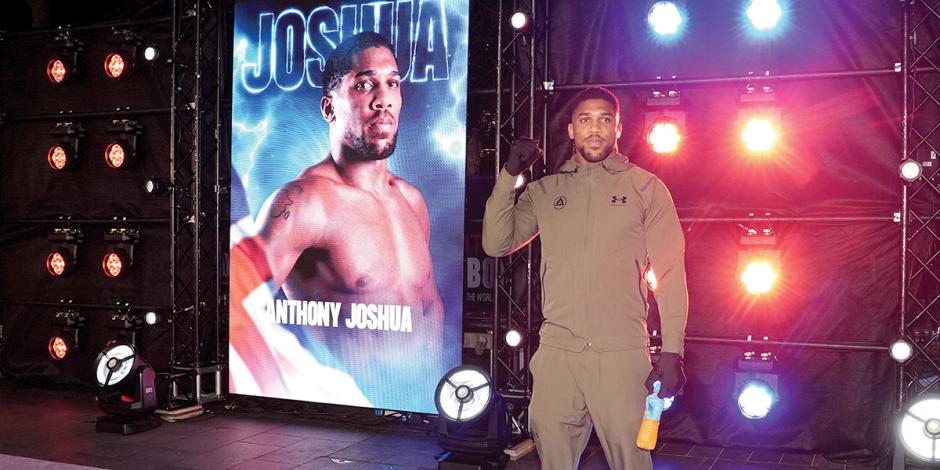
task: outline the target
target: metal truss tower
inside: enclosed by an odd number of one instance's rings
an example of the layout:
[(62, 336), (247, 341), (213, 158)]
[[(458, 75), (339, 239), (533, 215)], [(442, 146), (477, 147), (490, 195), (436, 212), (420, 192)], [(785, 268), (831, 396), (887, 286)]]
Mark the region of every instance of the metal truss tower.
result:
[(171, 146), (170, 150), (172, 198), (171, 215), (171, 264), (172, 328), (170, 392), (171, 404), (201, 404), (221, 399), (224, 361), (221, 341), (223, 298), (220, 270), (222, 258), (220, 201), (226, 188), (221, 184), (222, 170), (228, 166), (222, 160), (220, 96), (222, 92), (223, 4), (200, 0), (175, 0), (173, 4), (171, 126)]
[[(496, 143), (496, 171), (498, 175), (514, 137), (532, 137), (540, 139), (544, 148), (547, 131), (547, 89), (551, 87), (547, 80), (548, 14), (548, 0), (499, 0), (498, 17), (499, 22), (496, 96), (496, 112), (498, 123)], [(540, 301), (540, 282), (538, 275), (539, 244), (537, 238), (526, 247), (496, 262), (496, 280), (494, 288), (493, 344), (490, 368), (494, 383), (509, 406), (517, 429), (523, 437), (527, 437), (527, 407), (532, 388), (528, 365), (536, 346), (537, 332), (541, 320)], [(511, 328), (521, 332), (523, 339), (519, 347), (509, 347), (504, 336)], [(530, 181), (541, 176), (545, 169), (544, 160), (535, 164), (531, 172), (522, 175)], [(513, 28), (510, 23), (510, 17), (515, 13), (526, 14), (527, 22), (523, 28)]]
[(911, 0), (906, 3), (904, 22), (905, 47), (903, 63), (904, 73), (904, 103), (902, 119), (902, 133), (903, 160), (912, 160), (922, 165), (923, 173), (919, 178), (904, 185), (901, 215), (902, 247), (900, 335), (913, 345), (914, 355), (899, 370), (898, 406), (927, 393), (940, 393), (940, 161), (937, 156), (940, 152), (940, 34), (940, 0)]

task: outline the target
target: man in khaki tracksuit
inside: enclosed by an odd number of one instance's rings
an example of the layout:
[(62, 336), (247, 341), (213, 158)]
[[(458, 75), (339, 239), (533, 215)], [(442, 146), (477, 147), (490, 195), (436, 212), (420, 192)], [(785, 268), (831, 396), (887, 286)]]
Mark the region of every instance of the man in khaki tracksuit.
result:
[[(681, 361), (688, 306), (684, 261), (684, 238), (671, 196), (659, 178), (635, 166), (616, 149), (621, 130), (617, 97), (603, 88), (589, 88), (576, 96), (568, 136), (574, 140), (575, 154), (557, 173), (530, 183), (514, 204), (515, 178), (540, 155), (536, 140), (516, 139), (485, 208), (482, 246), (490, 256), (503, 256), (515, 251), (540, 234), (542, 247), (541, 270), (544, 322), (540, 330), (541, 345), (529, 364), (535, 382), (530, 407), (530, 427), (543, 467), (548, 470), (576, 469), (594, 424), (612, 470), (646, 470), (652, 467), (649, 453), (635, 446), (648, 391), (655, 380), (661, 380), (661, 397), (675, 396), (685, 380)], [(656, 297), (662, 321), (663, 351), (655, 369), (651, 370), (646, 323), (648, 286), (644, 274), (649, 267), (657, 277)]]

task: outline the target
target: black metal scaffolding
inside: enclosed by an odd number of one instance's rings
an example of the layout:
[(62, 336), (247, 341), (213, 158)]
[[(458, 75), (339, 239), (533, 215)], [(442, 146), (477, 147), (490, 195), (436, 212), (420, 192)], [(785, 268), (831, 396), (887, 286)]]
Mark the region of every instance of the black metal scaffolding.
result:
[(904, 29), (904, 98), (902, 120), (902, 152), (900, 161), (911, 160), (922, 164), (923, 174), (914, 181), (904, 184), (901, 204), (901, 281), (899, 334), (913, 346), (913, 355), (899, 370), (898, 407), (925, 394), (940, 392), (940, 170), (937, 156), (940, 152), (940, 48), (940, 2), (933, 0), (910, 0), (905, 2)]
[(221, 337), (222, 329), (221, 238), (220, 199), (225, 188), (222, 184), (220, 96), (222, 92), (222, 23), (225, 19), (217, 4), (199, 0), (178, 0), (173, 2), (173, 67), (171, 109), (171, 184), (173, 191), (171, 211), (172, 250), (171, 257), (172, 299), (171, 402), (200, 404), (221, 399), (224, 362)]
[[(499, 26), (496, 89), (505, 91), (496, 95), (496, 113), (499, 127), (496, 139), (496, 171), (498, 175), (514, 137), (533, 137), (545, 142), (547, 133), (546, 99), (548, 12), (547, 2), (542, 0), (500, 0), (498, 15)], [(506, 398), (519, 430), (524, 435), (528, 433), (526, 412), (532, 386), (528, 366), (540, 321), (540, 281), (537, 274), (538, 254), (538, 242), (534, 241), (526, 247), (496, 262), (496, 282), (494, 287), (493, 346), (491, 353), (491, 373), (501, 395)], [(517, 347), (510, 347), (504, 336), (511, 328), (521, 332), (524, 341)], [(527, 16), (527, 25), (522, 28), (512, 28), (509, 17), (517, 11)], [(544, 171), (544, 161), (522, 176), (530, 180), (538, 178)]]

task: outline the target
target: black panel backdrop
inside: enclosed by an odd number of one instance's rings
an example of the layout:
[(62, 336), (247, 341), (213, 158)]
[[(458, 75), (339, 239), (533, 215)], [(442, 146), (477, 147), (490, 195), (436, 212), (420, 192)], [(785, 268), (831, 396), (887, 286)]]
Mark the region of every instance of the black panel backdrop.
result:
[[(104, 147), (114, 137), (106, 132), (110, 116), (78, 119), (86, 130), (81, 145), (83, 160), (77, 171), (53, 172), (46, 162), (46, 153), (53, 140), (48, 131), (57, 120), (19, 120), (27, 116), (49, 115), (69, 110), (74, 113), (105, 112), (128, 107), (136, 110), (169, 108), (170, 68), (166, 61), (145, 62), (140, 49), (135, 75), (120, 81), (105, 78), (102, 64), (107, 53), (112, 47), (109, 29), (74, 33), (86, 46), (79, 60), (85, 75), (74, 83), (56, 87), (45, 78), (45, 64), (55, 53), (52, 37), (30, 38), (9, 37), (0, 43), (0, 111), (6, 114), (0, 130), (0, 219), (51, 219), (62, 216), (84, 219), (110, 219), (115, 216), (136, 219), (169, 218), (169, 197), (152, 197), (143, 191), (144, 182), (151, 176), (169, 177), (169, 112), (133, 116), (145, 129), (140, 141), (141, 158), (129, 168), (120, 170), (109, 169), (103, 160)], [(79, 247), (78, 272), (56, 280), (46, 273), (44, 262), (51, 246), (46, 237), (54, 224), (0, 223), (0, 246), (3, 261), (0, 265), (0, 320), (3, 326), (4, 352), (0, 370), (21, 380), (76, 386), (93, 385), (93, 360), (115, 332), (104, 328), (105, 321), (115, 310), (80, 310), (88, 321), (75, 356), (53, 363), (46, 350), (56, 308), (3, 304), (8, 301), (58, 302), (62, 298), (85, 304), (112, 304), (117, 302), (160, 307), (169, 305), (170, 223), (129, 224), (141, 229), (141, 242), (136, 248), (134, 269), (127, 278), (111, 280), (104, 276), (100, 263), (108, 246), (103, 239), (107, 224), (80, 225), (85, 235), (85, 243)], [(156, 367), (167, 366), (170, 336), (166, 323), (145, 330), (138, 341), (147, 359)], [(167, 57), (169, 43), (169, 23), (133, 28)]]
[[(685, 223), (691, 308), (687, 333), (696, 336), (767, 337), (781, 341), (890, 343), (898, 330), (900, 229), (890, 218), (899, 209), (901, 183), (896, 173), (901, 151), (902, 73), (887, 73), (865, 77), (780, 81), (773, 84), (783, 127), (783, 141), (774, 157), (756, 162), (743, 153), (736, 124), (743, 81), (678, 86), (687, 115), (687, 139), (677, 157), (654, 156), (641, 140), (646, 98), (654, 86), (622, 86), (612, 88), (622, 101), (624, 133), (619, 146), (636, 163), (664, 179), (684, 218), (742, 217), (753, 211), (780, 217), (881, 217), (881, 222), (821, 223), (774, 223), (781, 255), (781, 278), (773, 293), (757, 301), (744, 295), (737, 279), (737, 238), (742, 230), (733, 223)], [(589, 2), (550, 1), (550, 76), (557, 86), (654, 80), (656, 76), (684, 79), (788, 74), (869, 69), (891, 70), (902, 56), (902, 4), (878, 0), (836, 1), (789, 1), (788, 27), (773, 40), (754, 40), (743, 25), (740, 0), (688, 1), (688, 26), (679, 42), (666, 46), (654, 41), (644, 20), (649, 3), (597, 0)], [(781, 363), (781, 399), (776, 413), (763, 422), (742, 419), (732, 398), (734, 360), (745, 351), (744, 347), (689, 343), (687, 347), (688, 390), (663, 422), (663, 438), (707, 445), (772, 447), (866, 457), (884, 451), (895, 390), (895, 365), (886, 353), (843, 352), (814, 349), (775, 348)], [(572, 152), (565, 128), (576, 89), (564, 89), (549, 98), (548, 167), (557, 168)], [(471, 109), (486, 110), (492, 97), (471, 99)], [(477, 43), (478, 51), (492, 51), (492, 44)], [(478, 81), (484, 87), (493, 88), (493, 82)]]

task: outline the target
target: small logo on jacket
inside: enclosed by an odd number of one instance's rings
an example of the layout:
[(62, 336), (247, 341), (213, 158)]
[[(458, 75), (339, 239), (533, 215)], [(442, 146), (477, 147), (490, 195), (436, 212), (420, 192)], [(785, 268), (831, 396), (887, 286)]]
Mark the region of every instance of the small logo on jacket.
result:
[(565, 196), (560, 196), (555, 199), (555, 200), (553, 204), (553, 207), (557, 210), (563, 209), (566, 205), (567, 201)]
[(612, 195), (610, 202), (610, 205), (619, 205), (623, 206), (627, 205), (628, 198), (624, 195)]

